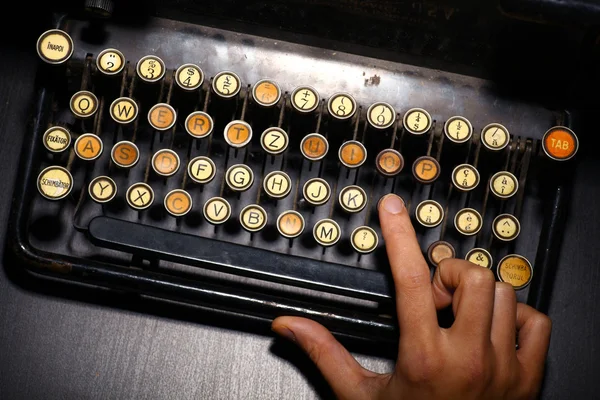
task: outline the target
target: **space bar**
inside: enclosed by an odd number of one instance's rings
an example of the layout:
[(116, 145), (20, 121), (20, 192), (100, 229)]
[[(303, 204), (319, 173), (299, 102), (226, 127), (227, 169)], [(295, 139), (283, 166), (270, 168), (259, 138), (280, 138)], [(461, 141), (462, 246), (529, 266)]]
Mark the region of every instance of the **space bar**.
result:
[(100, 216), (91, 220), (89, 224), (90, 239), (95, 245), (131, 253), (149, 259), (157, 258), (238, 275), (244, 276), (363, 299), (374, 300), (390, 299), (390, 286), (385, 275), (379, 272), (320, 261), (308, 258), (286, 255), (265, 250), (167, 230), (156, 227)]

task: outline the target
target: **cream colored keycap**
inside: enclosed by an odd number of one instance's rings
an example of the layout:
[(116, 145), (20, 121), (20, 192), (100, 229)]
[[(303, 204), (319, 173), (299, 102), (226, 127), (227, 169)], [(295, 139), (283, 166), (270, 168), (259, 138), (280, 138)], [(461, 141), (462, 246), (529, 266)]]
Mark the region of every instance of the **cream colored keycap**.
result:
[(523, 289), (529, 285), (533, 276), (533, 268), (530, 262), (523, 256), (515, 254), (511, 254), (504, 257), (498, 264), (497, 273), (498, 277), (502, 282), (506, 282), (511, 284), (515, 290)]
[(438, 202), (431, 200), (425, 200), (418, 205), (415, 212), (416, 217), (418, 222), (425, 227), (430, 228), (435, 227), (441, 223), (444, 217), (444, 211), (442, 207)]
[(142, 182), (138, 182), (131, 185), (127, 191), (126, 196), (127, 201), (130, 207), (137, 210), (144, 210), (150, 207), (154, 200), (154, 192), (152, 188), (147, 184)]
[(367, 203), (368, 198), (366, 193), (362, 187), (353, 185), (344, 188), (340, 191), (338, 200), (343, 209), (348, 212), (353, 213), (357, 213), (363, 210)]
[(301, 235), (305, 228), (305, 221), (302, 215), (297, 212), (292, 210), (288, 210), (280, 214), (277, 220), (277, 228), (280, 234), (285, 237), (291, 239), (295, 238)]
[(110, 107), (110, 115), (114, 121), (120, 124), (128, 124), (134, 121), (138, 115), (138, 111), (139, 111), (137, 103), (133, 99), (126, 97), (120, 97), (113, 101)]
[(337, 119), (344, 120), (351, 118), (355, 114), (356, 110), (356, 103), (353, 97), (346, 93), (336, 93), (329, 99), (328, 104), (328, 108), (330, 115)]
[(427, 252), (429, 261), (433, 265), (437, 267), (444, 259), (448, 259), (455, 258), (455, 250), (453, 246), (449, 243), (445, 241), (436, 241), (430, 245)]
[(393, 125), (396, 119), (396, 113), (394, 109), (390, 104), (383, 102), (379, 102), (370, 106), (367, 112), (367, 117), (369, 124), (373, 127), (377, 129), (387, 129)]
[(214, 225), (219, 225), (224, 223), (230, 218), (231, 214), (231, 207), (229, 203), (224, 198), (218, 197), (213, 197), (206, 202), (203, 208), (203, 212), (204, 216), (208, 222)]
[(454, 186), (458, 189), (462, 191), (470, 191), (474, 189), (478, 186), (480, 179), (479, 173), (476, 168), (471, 165), (467, 164), (461, 164), (454, 168), (452, 175), (452, 179)]
[(190, 161), (188, 165), (188, 174), (191, 179), (196, 183), (205, 184), (211, 182), (215, 176), (216, 172), (216, 167), (214, 162), (210, 158), (203, 156), (198, 156)]
[(490, 188), (493, 194), (500, 198), (504, 199), (509, 198), (513, 196), (517, 193), (519, 185), (516, 177), (511, 173), (507, 171), (502, 171), (493, 175), (490, 181)]
[(482, 131), (481, 139), (485, 147), (493, 151), (498, 151), (504, 149), (508, 144), (510, 140), (510, 135), (506, 127), (500, 124), (495, 123), (485, 126)]
[(101, 139), (96, 135), (90, 133), (86, 133), (78, 137), (74, 145), (75, 152), (78, 157), (83, 160), (87, 161), (91, 161), (97, 159), (102, 154), (103, 150), (103, 143)]
[(308, 180), (303, 187), (303, 195), (305, 200), (310, 204), (314, 206), (319, 206), (327, 203), (331, 195), (331, 190), (329, 184), (324, 180), (320, 178), (313, 178)]
[(208, 114), (200, 111), (197, 111), (190, 114), (186, 119), (185, 123), (186, 131), (194, 138), (203, 138), (207, 137), (212, 133), (214, 125), (212, 117)]
[(115, 75), (119, 73), (124, 69), (125, 63), (125, 58), (122, 52), (118, 50), (113, 48), (109, 48), (104, 50), (100, 52), (96, 60), (96, 66), (100, 72), (106, 75)]
[(483, 224), (482, 217), (480, 213), (474, 209), (470, 208), (464, 208), (458, 212), (455, 216), (454, 223), (457, 230), (462, 234), (467, 236), (471, 236), (477, 234), (481, 229)]
[(168, 149), (161, 149), (156, 152), (153, 156), (151, 161), (152, 167), (156, 173), (160, 175), (165, 177), (169, 177), (177, 173), (179, 169), (180, 165), (180, 159), (177, 153), (172, 150)]
[(465, 257), (465, 261), (466, 260), (482, 267), (487, 268), (492, 268), (493, 260), (491, 254), (486, 250), (482, 248), (474, 248), (469, 251)]
[(235, 73), (228, 71), (223, 71), (216, 75), (212, 82), (212, 87), (214, 92), (219, 96), (223, 98), (231, 98), (237, 95), (241, 88), (241, 82), (239, 77)]
[(116, 196), (117, 192), (117, 186), (113, 179), (107, 176), (100, 176), (93, 179), (88, 186), (88, 192), (90, 196), (95, 202), (100, 203), (106, 203), (112, 200)]
[(305, 158), (311, 161), (316, 161), (320, 160), (325, 157), (329, 149), (329, 145), (327, 139), (323, 136), (317, 133), (313, 133), (306, 136), (302, 139), (300, 147), (301, 151)]
[(473, 128), (469, 120), (460, 116), (456, 116), (449, 119), (446, 123), (444, 129), (445, 134), (447, 138), (453, 142), (458, 143), (464, 143), (468, 141), (472, 138)]
[(225, 141), (232, 147), (237, 148), (241, 148), (247, 145), (251, 140), (253, 135), (253, 131), (251, 126), (247, 122), (239, 120), (236, 120), (231, 122), (225, 127), (224, 134)]
[(155, 129), (159, 131), (165, 131), (171, 129), (174, 125), (176, 121), (176, 112), (174, 108), (170, 105), (166, 103), (158, 103), (151, 108), (148, 114), (148, 120), (151, 126)]
[(260, 81), (255, 84), (252, 90), (252, 95), (255, 102), (261, 106), (266, 107), (271, 107), (276, 105), (279, 101), (281, 97), (281, 90), (278, 84), (271, 80), (266, 79)]
[(495, 218), (492, 225), (492, 229), (494, 234), (499, 240), (506, 241), (511, 241), (517, 238), (520, 232), (520, 224), (517, 218), (512, 215), (508, 214), (501, 214)]
[(226, 175), (226, 182), (229, 187), (233, 190), (238, 192), (242, 192), (248, 189), (252, 186), (254, 179), (254, 175), (252, 170), (247, 165), (243, 164), (237, 164), (228, 168)]
[(72, 175), (66, 168), (58, 166), (50, 166), (46, 168), (38, 175), (37, 184), (38, 189), (42, 196), (50, 200), (59, 200), (68, 196), (72, 189), (73, 181)]
[(70, 108), (73, 113), (76, 117), (84, 119), (90, 117), (94, 115), (98, 108), (98, 100), (96, 96), (92, 92), (86, 91), (79, 91), (72, 96), (70, 102)]
[(192, 197), (189, 193), (184, 190), (176, 189), (171, 191), (165, 196), (164, 201), (164, 206), (168, 212), (172, 215), (176, 217), (180, 217), (186, 215), (192, 209), (193, 205)]
[(147, 82), (152, 83), (156, 82), (160, 80), (164, 77), (166, 70), (164, 62), (159, 57), (152, 55), (148, 55), (141, 58), (136, 65), (136, 71), (138, 75), (142, 80)]
[(317, 91), (313, 88), (309, 86), (301, 86), (294, 90), (291, 97), (293, 106), (296, 111), (303, 113), (309, 113), (314, 111), (319, 105), (320, 97)]
[(43, 142), (46, 149), (51, 152), (55, 153), (59, 153), (65, 151), (69, 146), (71, 142), (71, 136), (70, 132), (66, 129), (62, 127), (55, 126), (50, 128), (44, 133), (43, 138)]
[(432, 119), (430, 115), (426, 110), (419, 108), (414, 108), (406, 112), (403, 119), (403, 124), (405, 129), (409, 132), (415, 135), (421, 135), (427, 133), (430, 129), (432, 125)]
[(377, 233), (371, 228), (367, 226), (362, 226), (357, 228), (352, 232), (351, 237), (351, 243), (354, 249), (358, 252), (362, 254), (367, 254), (373, 252), (377, 247), (379, 242)]
[(197, 89), (201, 86), (204, 80), (204, 75), (202, 70), (198, 66), (194, 64), (188, 63), (180, 66), (175, 73), (175, 80), (179, 87), (185, 90), (190, 91)]
[(322, 219), (315, 224), (313, 228), (313, 236), (317, 242), (322, 246), (327, 247), (335, 245), (339, 241), (341, 234), (341, 230), (338, 224), (334, 220), (328, 219)]
[(261, 145), (264, 150), (268, 153), (274, 155), (280, 154), (286, 150), (288, 146), (289, 142), (289, 138), (287, 134), (283, 129), (279, 128), (267, 128), (261, 136)]
[(263, 181), (263, 188), (266, 193), (271, 197), (276, 199), (280, 199), (286, 197), (290, 193), (292, 184), (290, 177), (284, 172), (280, 171), (274, 171), (266, 175)]
[(45, 31), (38, 39), (36, 49), (40, 58), (47, 63), (52, 64), (60, 64), (66, 62), (71, 57), (74, 48), (72, 38), (64, 31), (56, 29)]
[(244, 207), (240, 213), (240, 222), (243, 228), (249, 232), (257, 232), (261, 230), (266, 226), (268, 218), (265, 210), (261, 206), (254, 204)]

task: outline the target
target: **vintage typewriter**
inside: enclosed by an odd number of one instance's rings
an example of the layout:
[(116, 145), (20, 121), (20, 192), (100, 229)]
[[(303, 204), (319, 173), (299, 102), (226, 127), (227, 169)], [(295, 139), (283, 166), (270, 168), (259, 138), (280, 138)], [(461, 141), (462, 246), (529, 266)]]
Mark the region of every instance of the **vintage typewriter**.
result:
[[(278, 315), (301, 315), (316, 319), (338, 333), (371, 340), (394, 341), (396, 337), (392, 283), (377, 213), (377, 201), (390, 192), (404, 198), (432, 273), (439, 262), (448, 257), (463, 258), (495, 272), (498, 279), (513, 284), (519, 300), (543, 309), (550, 293), (579, 142), (576, 114), (551, 96), (521, 96), (507, 85), (507, 75), (484, 77), (430, 64), (431, 59), (480, 71), (488, 60), (485, 40), (463, 39), (459, 35), (483, 22), (480, 16), (451, 39), (443, 39), (455, 17), (462, 25), (476, 10), (431, 3), (379, 2), (363, 5), (344, 1), (295, 3), (274, 2), (247, 3), (245, 14), (228, 2), (193, 3), (204, 12), (186, 9), (187, 16), (202, 14), (208, 23), (202, 25), (192, 18), (184, 22), (168, 3), (156, 14), (135, 22), (57, 13), (32, 46), (40, 56), (35, 112), (22, 154), (22, 175), (18, 178), (9, 237), (14, 251), (25, 267), (37, 274), (269, 320)], [(401, 26), (407, 38), (413, 25), (426, 25), (438, 21), (420, 49), (421, 57), (408, 47), (402, 60), (386, 46), (386, 27)], [(350, 43), (335, 42), (313, 18), (331, 21), (346, 39), (352, 35), (329, 8), (371, 31), (355, 33)], [(506, 31), (529, 32), (531, 24), (499, 12), (494, 4), (490, 18), (497, 28), (502, 21), (512, 21)], [(229, 23), (211, 17), (228, 15), (243, 25), (253, 7), (257, 24), (273, 28), (257, 33), (254, 24), (244, 33)], [(111, 2), (89, 2), (88, 8), (108, 15), (113, 11)], [(463, 49), (449, 57), (443, 44)], [(313, 31), (323, 36), (322, 42), (304, 35)], [(366, 37), (380, 38), (370, 46)]]

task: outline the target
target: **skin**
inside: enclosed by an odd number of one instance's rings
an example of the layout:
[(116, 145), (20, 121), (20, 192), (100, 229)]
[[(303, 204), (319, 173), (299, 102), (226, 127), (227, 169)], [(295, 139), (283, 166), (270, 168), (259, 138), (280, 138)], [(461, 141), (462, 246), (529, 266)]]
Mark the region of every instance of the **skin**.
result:
[[(379, 204), (380, 221), (395, 284), (397, 316), (400, 330), (399, 349), (395, 370), (389, 374), (377, 374), (362, 367), (325, 327), (308, 319), (296, 317), (279, 317), (272, 322), (272, 330), (300, 346), (314, 362), (339, 399), (533, 399), (539, 394), (551, 332), (551, 321), (547, 316), (524, 304), (517, 303), (515, 292), (511, 285), (495, 281), (493, 272), (464, 260), (448, 259), (441, 262), (432, 280), (408, 213), (402, 200), (394, 195), (387, 195)], [(436, 311), (451, 306), (455, 316), (454, 324), (448, 329), (439, 327)]]

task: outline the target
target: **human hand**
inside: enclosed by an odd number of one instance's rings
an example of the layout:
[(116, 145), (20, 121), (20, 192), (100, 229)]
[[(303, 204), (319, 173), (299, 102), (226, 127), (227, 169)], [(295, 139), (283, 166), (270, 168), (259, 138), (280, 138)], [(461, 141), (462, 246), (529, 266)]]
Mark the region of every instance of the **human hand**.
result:
[[(496, 281), (492, 271), (463, 260), (449, 259), (442, 261), (438, 267), (432, 283), (428, 266), (423, 256), (409, 216), (401, 198), (389, 194), (380, 202), (379, 211), (380, 221), (395, 285), (398, 321), (400, 330), (399, 348), (395, 371), (390, 374), (378, 374), (364, 369), (325, 327), (313, 321), (297, 317), (281, 317), (273, 320), (272, 329), (279, 334), (297, 343), (314, 362), (340, 399), (534, 399), (539, 393), (550, 338), (551, 322), (547, 316), (524, 304), (517, 304), (515, 292), (511, 285)], [(452, 304), (455, 320), (451, 327), (447, 329), (439, 327), (436, 311), (445, 308)]]

